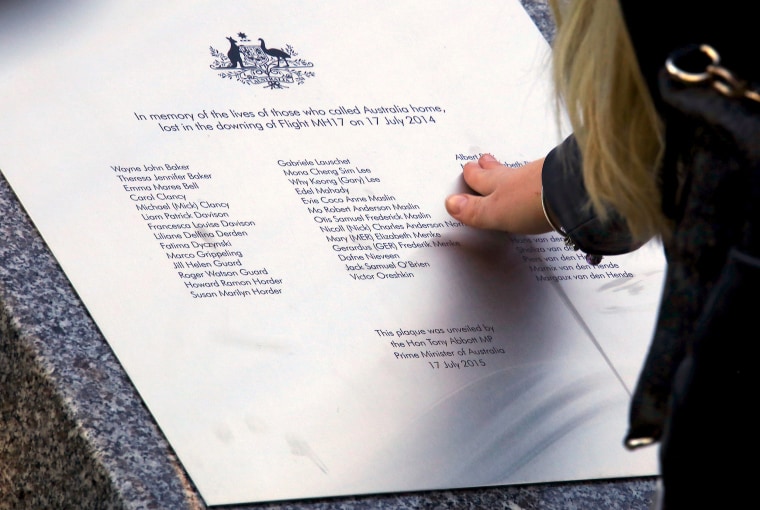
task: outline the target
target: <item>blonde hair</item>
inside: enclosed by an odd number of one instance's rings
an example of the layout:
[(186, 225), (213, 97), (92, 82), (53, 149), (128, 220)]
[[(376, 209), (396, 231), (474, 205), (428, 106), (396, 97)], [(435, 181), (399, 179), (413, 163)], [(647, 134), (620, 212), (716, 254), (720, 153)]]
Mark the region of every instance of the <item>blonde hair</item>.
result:
[(634, 237), (642, 241), (653, 236), (668, 234), (668, 224), (662, 213), (658, 170), (663, 150), (663, 130), (646, 84), (641, 74), (623, 19), (618, 0), (549, 0), (558, 27), (553, 48), (553, 74), (559, 107), (564, 106), (583, 157), (583, 175), (592, 206), (600, 217), (607, 218), (610, 206), (625, 218)]

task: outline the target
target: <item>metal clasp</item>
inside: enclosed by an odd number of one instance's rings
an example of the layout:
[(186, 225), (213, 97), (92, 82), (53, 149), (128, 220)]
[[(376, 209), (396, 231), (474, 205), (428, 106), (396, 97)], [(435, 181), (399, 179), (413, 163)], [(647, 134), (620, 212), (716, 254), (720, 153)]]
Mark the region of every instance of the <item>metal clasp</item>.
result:
[[(720, 56), (716, 50), (709, 45), (703, 44), (677, 51), (670, 55), (666, 61), (666, 70), (671, 76), (681, 82), (689, 84), (708, 83), (721, 94), (733, 98), (745, 98), (760, 103), (760, 93), (749, 88), (747, 82), (737, 79), (731, 71), (720, 65)], [(708, 62), (704, 69), (697, 72), (685, 71), (677, 62), (681, 62), (688, 57), (698, 57), (700, 53), (707, 57)], [(695, 50), (698, 54), (694, 55)]]

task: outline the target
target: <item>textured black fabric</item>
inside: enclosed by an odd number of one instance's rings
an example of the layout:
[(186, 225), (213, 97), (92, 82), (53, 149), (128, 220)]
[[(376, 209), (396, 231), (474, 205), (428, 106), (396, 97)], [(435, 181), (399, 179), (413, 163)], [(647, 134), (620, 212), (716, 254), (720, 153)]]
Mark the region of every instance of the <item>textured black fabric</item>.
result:
[(653, 341), (633, 399), (630, 438), (652, 435), (659, 439), (668, 413), (668, 403), (673, 376), (693, 340), (694, 329), (705, 308), (705, 304), (726, 262), (729, 251), (735, 247), (751, 252), (750, 229), (753, 225), (753, 178), (760, 170), (760, 105), (748, 101), (725, 97), (708, 86), (683, 85), (670, 80), (663, 71), (661, 90), (663, 101), (671, 107), (665, 113), (668, 131), (677, 134), (668, 138), (668, 150), (677, 167), (662, 169), (680, 175), (678, 196), (665, 198), (673, 203), (674, 235), (665, 245), (668, 266), (660, 311)]
[[(758, 346), (760, 334), (757, 324), (760, 284), (760, 103), (723, 95), (707, 84), (683, 84), (670, 78), (663, 68), (669, 53), (696, 44), (710, 44), (722, 56), (722, 64), (756, 90), (760, 71), (760, 59), (754, 55), (756, 23), (743, 2), (666, 2), (646, 0), (620, 0), (626, 22), (640, 65), (666, 129), (666, 152), (661, 170), (663, 210), (676, 225), (672, 237), (665, 242), (667, 269), (655, 332), (632, 399), (626, 443), (632, 445), (640, 440), (660, 441), (660, 455), (664, 486), (664, 508), (741, 508), (755, 497), (751, 479), (757, 469), (745, 465), (756, 461), (759, 448), (755, 439), (754, 408), (758, 398)], [(546, 197), (555, 213), (582, 207), (587, 198), (580, 171), (580, 155), (567, 148), (571, 142), (566, 142), (547, 157), (543, 178), (553, 189)], [(593, 242), (583, 248), (592, 252), (606, 249), (608, 240), (588, 216), (578, 225), (594, 225), (591, 235), (575, 234)]]
[(760, 286), (760, 260), (733, 248), (701, 313), (694, 332), (694, 339), (674, 379), (670, 415), (665, 427), (660, 454), (664, 486), (663, 508), (745, 508), (754, 496), (755, 463), (758, 453), (756, 414), (755, 403), (758, 397), (758, 331), (754, 323), (757, 312), (757, 293)]
[[(670, 203), (676, 230), (665, 246), (668, 266), (661, 305), (653, 339), (632, 400), (629, 439), (648, 435), (661, 440), (661, 464), (665, 489), (664, 508), (683, 508), (693, 502), (721, 504), (721, 509), (736, 494), (748, 497), (745, 459), (750, 451), (757, 452), (751, 417), (758, 390), (757, 344), (760, 338), (756, 320), (760, 275), (758, 221), (760, 199), (760, 104), (746, 99), (725, 97), (709, 85), (685, 85), (671, 79), (663, 72), (659, 83), (667, 129), (667, 149), (676, 168), (663, 168), (678, 175), (678, 194), (666, 198)], [(712, 483), (699, 490), (700, 498), (695, 500), (695, 487), (702, 483)], [(731, 490), (722, 484), (732, 481)]]

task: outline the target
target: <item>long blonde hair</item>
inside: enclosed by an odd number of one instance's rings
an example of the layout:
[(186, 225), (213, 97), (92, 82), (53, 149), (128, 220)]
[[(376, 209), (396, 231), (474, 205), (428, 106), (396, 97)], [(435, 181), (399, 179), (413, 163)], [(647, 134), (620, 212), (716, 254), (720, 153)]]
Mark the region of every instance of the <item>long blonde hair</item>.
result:
[(549, 0), (557, 27), (553, 48), (553, 75), (559, 104), (565, 108), (583, 157), (583, 177), (591, 199), (591, 205), (603, 219), (611, 206), (627, 219), (630, 230), (638, 240), (667, 235), (668, 225), (661, 211), (661, 194), (658, 179), (658, 170), (663, 150), (663, 130), (646, 84), (641, 74), (623, 19), (618, 0)]

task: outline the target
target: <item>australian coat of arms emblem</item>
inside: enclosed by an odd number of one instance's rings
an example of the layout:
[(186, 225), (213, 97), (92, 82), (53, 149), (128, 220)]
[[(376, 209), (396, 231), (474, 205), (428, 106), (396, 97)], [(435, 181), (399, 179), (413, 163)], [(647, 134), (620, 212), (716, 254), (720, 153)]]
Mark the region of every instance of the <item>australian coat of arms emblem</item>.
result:
[(226, 52), (218, 50), (212, 46), (209, 51), (214, 59), (209, 68), (219, 71), (219, 77), (235, 80), (247, 85), (260, 85), (266, 88), (281, 89), (293, 84), (302, 85), (306, 79), (314, 76), (313, 63), (298, 57), (298, 54), (290, 44), (280, 47), (268, 47), (262, 37), (255, 41), (249, 40), (245, 33), (239, 32), (236, 37), (227, 37), (229, 48)]

